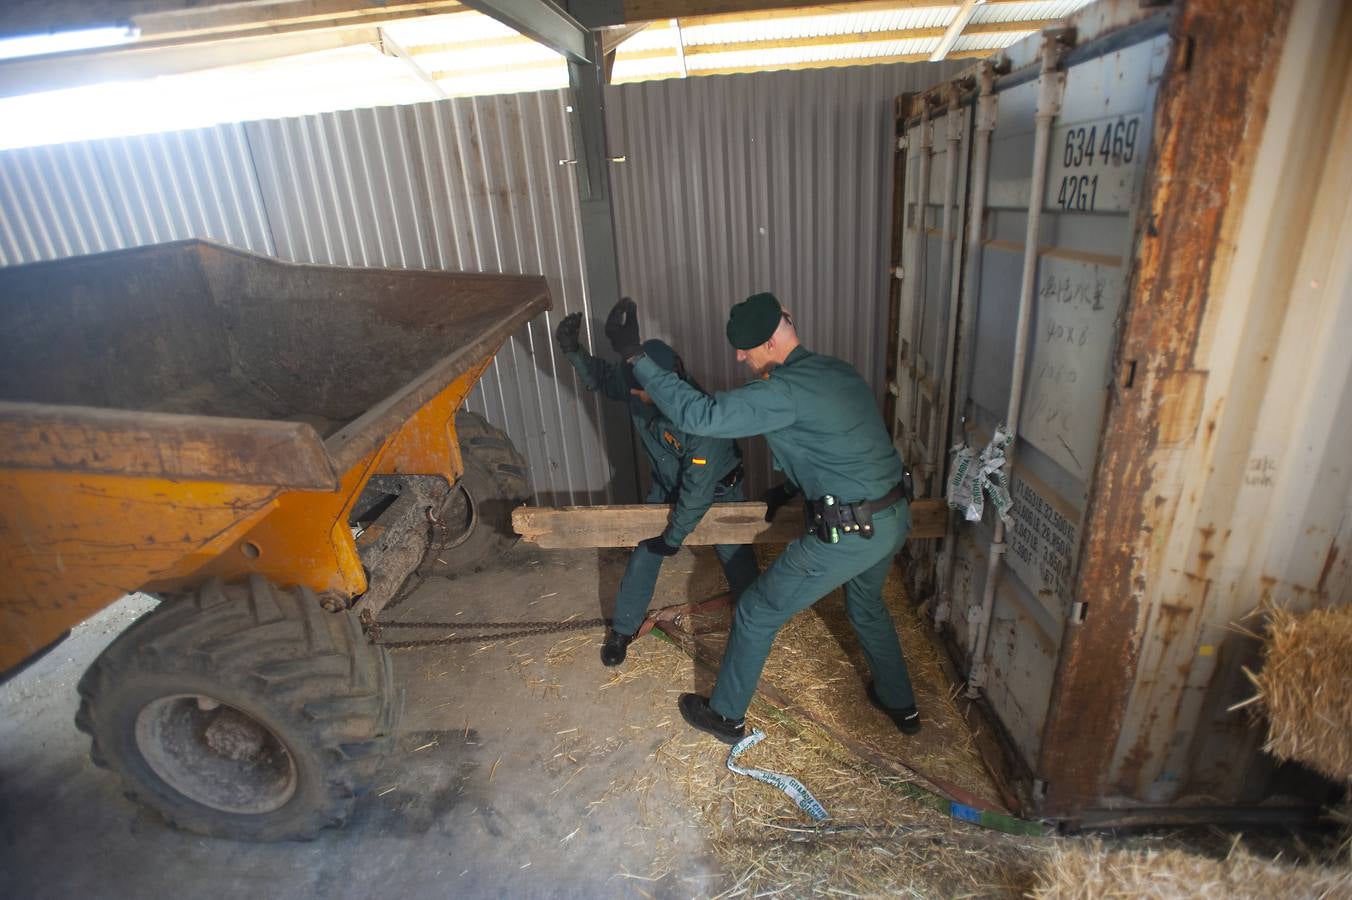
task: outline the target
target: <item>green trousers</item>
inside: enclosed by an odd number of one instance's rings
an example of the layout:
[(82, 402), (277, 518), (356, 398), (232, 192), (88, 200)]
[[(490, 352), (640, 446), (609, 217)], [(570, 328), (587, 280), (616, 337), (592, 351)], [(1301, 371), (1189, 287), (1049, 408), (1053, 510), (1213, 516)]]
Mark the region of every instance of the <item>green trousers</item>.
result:
[[(664, 558), (640, 546), (635, 548), (623, 574), (617, 595), (612, 620), (612, 627), (619, 633), (633, 635), (642, 623), (651, 600)], [(759, 572), (753, 549), (748, 545), (715, 545), (714, 549), (720, 560), (731, 591), (736, 598), (756, 579)], [(714, 496), (714, 503), (736, 502), (744, 499), (741, 480), (730, 487), (718, 486)], [(665, 492), (655, 486), (645, 502), (666, 503)]]
[(914, 704), (913, 691), (892, 618), (881, 598), (881, 590), (895, 556), (910, 529), (911, 516), (908, 504), (901, 502), (873, 516), (875, 533), (869, 540), (857, 535), (842, 535), (838, 544), (825, 543), (811, 533), (793, 542), (741, 596), (709, 706), (717, 713), (729, 719), (741, 719), (750, 703), (774, 639), (784, 624), (794, 615), (844, 584), (846, 610), (874, 678), (875, 688), (884, 705), (900, 709)]

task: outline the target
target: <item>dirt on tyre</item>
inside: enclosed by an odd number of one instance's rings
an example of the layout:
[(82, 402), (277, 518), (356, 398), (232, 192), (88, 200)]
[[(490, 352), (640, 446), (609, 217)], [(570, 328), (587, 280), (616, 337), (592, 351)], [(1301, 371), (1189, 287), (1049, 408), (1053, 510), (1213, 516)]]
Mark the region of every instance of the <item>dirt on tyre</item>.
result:
[(244, 584), (226, 585), (215, 579), (193, 592), (172, 597), (138, 620), (103, 652), (81, 679), (77, 726), (92, 737), (91, 758), (121, 776), (129, 796), (158, 812), (169, 824), (203, 835), (253, 841), (312, 838), (323, 828), (343, 824), (393, 745), (400, 701), (387, 651), (369, 644), (351, 614), (324, 612), (315, 594), (306, 588), (280, 589), (258, 575)]
[(456, 415), (456, 428), (464, 464), (464, 473), (452, 490), (439, 513), (440, 526), (433, 530), (432, 540), (423, 569), (426, 573), (442, 575), (473, 570), (495, 560), (513, 546), (519, 538), (511, 524), (512, 510), (524, 503), (529, 493), (526, 460), (515, 448), (506, 434), (475, 413), (462, 410)]

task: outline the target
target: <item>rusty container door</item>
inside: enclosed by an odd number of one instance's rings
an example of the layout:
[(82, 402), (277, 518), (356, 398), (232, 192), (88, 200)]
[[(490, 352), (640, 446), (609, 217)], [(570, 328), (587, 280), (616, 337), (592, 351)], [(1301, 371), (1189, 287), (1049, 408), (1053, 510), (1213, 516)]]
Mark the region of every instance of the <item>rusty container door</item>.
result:
[[(913, 547), (909, 575), (1004, 747), (1003, 766), (1028, 812), (1073, 823), (1109, 825), (1210, 820), (1266, 822), (1310, 816), (1330, 794), (1326, 782), (1262, 754), (1263, 723), (1232, 708), (1253, 694), (1242, 672), (1261, 664), (1257, 643), (1235, 627), (1265, 601), (1300, 609), (1349, 603), (1352, 472), (1346, 465), (1349, 428), (1348, 164), (1352, 151), (1352, 8), (1331, 0), (1247, 4), (1242, 16), (1222, 0), (1193, 0), (1162, 10), (1103, 0), (958, 79), (906, 100), (898, 132), (918, 158), (897, 166), (908, 216), (896, 247), (904, 278), (898, 291), (894, 435), (911, 460), (934, 446), (925, 403), (950, 393), (951, 438), (980, 451), (1003, 425), (1012, 430), (1009, 519), (998, 523), (990, 503), (976, 522), (956, 514), (938, 555)], [(973, 109), (966, 191), (971, 232), (954, 255), (958, 315), (923, 282), (938, 264), (917, 210), (931, 207), (937, 123), (953, 105)], [(925, 320), (954, 321), (955, 351), (939, 373), (921, 362)], [(1326, 124), (1318, 151), (1299, 136), (1305, 121)]]
[(1105, 428), (1074, 593), (1086, 614), (1064, 642), (1040, 765), (1046, 781), (1045, 813), (1097, 825), (1218, 818), (1260, 822), (1314, 816), (1340, 789), (1294, 763), (1281, 764), (1262, 750), (1268, 725), (1247, 703), (1255, 691), (1244, 671), (1262, 666), (1259, 640), (1265, 603), (1297, 611), (1352, 604), (1352, 467), (1348, 466), (1352, 423), (1352, 224), (1346, 199), (1352, 191), (1352, 7), (1341, 0), (1247, 3), (1241, 17), (1219, 0), (1198, 0), (1183, 7), (1174, 28), (1188, 41), (1161, 86), (1155, 157), (1147, 190), (1151, 219), (1141, 230), (1120, 344), (1118, 377)]
[[(981, 609), (994, 533), (994, 515), (959, 527), (951, 562), (914, 547), (913, 583), (923, 597), (933, 582), (948, 587), (934, 605), (1022, 759), (1036, 760), (1065, 622), (1076, 613), (1069, 587), (1106, 404), (1117, 321), (1125, 294), (1139, 194), (1149, 148), (1154, 94), (1170, 45), (1161, 20), (1123, 44), (1063, 48), (1063, 67), (1053, 76), (1060, 109), (1052, 122), (1024, 369), (1021, 422), (1009, 481), (1014, 503), (1002, 568), (988, 614)], [(957, 437), (980, 450), (1008, 415), (1034, 155), (1034, 120), (1042, 84), (1022, 66), (994, 83), (993, 114), (976, 133), (973, 79), (938, 88), (910, 104), (920, 112), (906, 127), (907, 228), (905, 232), (896, 437), (927, 493), (942, 494), (953, 415), (958, 418)], [(943, 225), (947, 155), (957, 146), (959, 197), (966, 197), (969, 178), (985, 176), (980, 244), (974, 260), (964, 239), (949, 242)], [(989, 140), (989, 171), (969, 173), (968, 141)], [(930, 209), (924, 245), (915, 226), (921, 207)], [(938, 141), (954, 121), (961, 123), (962, 141)], [(943, 115), (931, 117), (929, 99), (950, 97)], [(967, 388), (945, 408), (954, 383)], [(960, 289), (962, 328), (955, 312)]]
[[(901, 202), (894, 225), (893, 291), (895, 299), (892, 376), (888, 385), (894, 444), (913, 475), (918, 498), (941, 496), (944, 462), (949, 442), (951, 373), (956, 346), (956, 322), (962, 238), (966, 219), (972, 109), (957, 103), (958, 87), (950, 84), (942, 111), (932, 112), (933, 98), (921, 94), (898, 103), (900, 113), (897, 146), (900, 183), (896, 189)], [(935, 572), (935, 540), (913, 541), (910, 553), (919, 564), (912, 569), (917, 574)], [(915, 110), (919, 119), (908, 124), (910, 111)]]

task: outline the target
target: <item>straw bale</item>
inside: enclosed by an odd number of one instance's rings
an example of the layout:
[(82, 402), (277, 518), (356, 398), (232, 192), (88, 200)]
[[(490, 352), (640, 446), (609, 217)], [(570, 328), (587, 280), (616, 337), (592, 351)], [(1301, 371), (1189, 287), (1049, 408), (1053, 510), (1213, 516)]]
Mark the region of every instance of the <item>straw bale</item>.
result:
[(1253, 679), (1258, 688), (1258, 700), (1269, 721), (1269, 737), (1264, 749), (1279, 759), (1298, 761), (1336, 781), (1352, 784), (1352, 606), (1314, 610), (1298, 615), (1279, 607), (1270, 610), (1266, 631), (1263, 668)]
[(1037, 900), (1099, 900), (1103, 898), (1142, 898), (1146, 900), (1183, 900), (1187, 898), (1231, 898), (1235, 900), (1270, 900), (1281, 897), (1345, 900), (1352, 897), (1352, 868), (1291, 864), (1286, 862), (1261, 859), (1236, 847), (1223, 859), (1206, 857), (1180, 849), (1105, 850), (1098, 842), (1058, 842), (1050, 854), (1046, 855), (1031, 896)]

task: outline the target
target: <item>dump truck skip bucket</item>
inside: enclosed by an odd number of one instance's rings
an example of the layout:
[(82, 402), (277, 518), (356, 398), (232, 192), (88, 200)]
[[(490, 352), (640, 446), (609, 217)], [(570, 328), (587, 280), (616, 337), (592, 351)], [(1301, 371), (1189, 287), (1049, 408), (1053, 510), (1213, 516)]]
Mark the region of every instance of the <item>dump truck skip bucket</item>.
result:
[(353, 595), (366, 587), (345, 515), (372, 474), (439, 474), (454, 482), (462, 468), (453, 427), (455, 412), (506, 337), (550, 303), (543, 278), (291, 264), (197, 240), (0, 269), (0, 633), (0, 671), (15, 664), (118, 596), (147, 586), (166, 590), (214, 575), (229, 577), (258, 572), (280, 582)]

